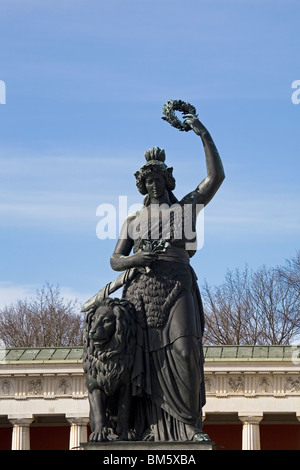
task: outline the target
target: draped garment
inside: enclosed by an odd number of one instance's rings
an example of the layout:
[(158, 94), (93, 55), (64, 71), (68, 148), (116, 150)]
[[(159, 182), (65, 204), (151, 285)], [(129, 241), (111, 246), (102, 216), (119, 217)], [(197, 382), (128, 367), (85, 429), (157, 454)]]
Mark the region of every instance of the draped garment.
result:
[[(134, 304), (137, 314), (137, 349), (132, 376), (133, 392), (137, 405), (136, 428), (141, 438), (159, 441), (178, 441), (191, 440), (196, 433), (201, 431), (202, 408), (205, 403), (202, 338), (204, 323), (203, 309), (196, 276), (189, 262), (189, 253), (181, 247), (170, 245), (165, 253), (160, 254), (157, 260), (150, 267), (141, 271), (124, 288), (122, 296)], [(188, 367), (185, 359), (188, 353)]]

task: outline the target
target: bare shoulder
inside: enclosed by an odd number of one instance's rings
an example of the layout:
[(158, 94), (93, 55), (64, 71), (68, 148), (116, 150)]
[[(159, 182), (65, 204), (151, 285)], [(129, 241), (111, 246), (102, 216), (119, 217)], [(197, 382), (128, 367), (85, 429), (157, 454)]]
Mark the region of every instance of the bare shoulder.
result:
[(205, 205), (206, 201), (205, 194), (200, 191), (198, 186), (198, 188), (192, 191), (183, 197), (180, 203), (184, 205), (189, 204), (196, 206), (197, 204), (201, 204)]

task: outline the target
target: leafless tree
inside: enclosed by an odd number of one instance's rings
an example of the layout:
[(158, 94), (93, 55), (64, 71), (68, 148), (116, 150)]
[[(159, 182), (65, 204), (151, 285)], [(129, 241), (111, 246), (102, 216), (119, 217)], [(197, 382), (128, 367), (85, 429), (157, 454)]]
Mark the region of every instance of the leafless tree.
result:
[(294, 288), (299, 291), (300, 289), (300, 251), (297, 251), (295, 257), (290, 260), (287, 260), (286, 265), (278, 268), (278, 271), (280, 275), (288, 284)]
[(300, 299), (299, 266), (294, 260), (286, 265), (290, 270), (279, 268), (269, 268), (263, 267), (251, 272), (246, 268), (242, 273), (238, 270), (234, 271), (228, 271), (225, 277), (225, 281), (222, 285), (211, 287), (205, 282), (202, 290), (206, 322), (204, 338), (205, 344), (235, 344), (239, 345), (246, 344), (290, 344), (300, 332), (300, 311), (299, 307)]
[(30, 300), (19, 300), (13, 305), (5, 307), (0, 312), (0, 337), (7, 347), (48, 347), (71, 346), (80, 346), (82, 343), (82, 315), (78, 314), (80, 309), (76, 300), (66, 300), (61, 295), (59, 286), (55, 287), (46, 283), (41, 289), (37, 291), (36, 297)]
[(219, 286), (210, 287), (206, 282), (202, 291), (204, 303), (206, 328), (205, 326), (205, 342), (209, 344), (221, 344), (225, 345), (232, 344), (256, 344), (258, 340), (258, 327), (256, 315), (252, 308), (251, 285), (251, 276), (247, 267), (242, 273), (238, 270), (233, 272), (228, 270), (225, 277), (225, 282)]
[(292, 284), (288, 282), (280, 275), (280, 270), (263, 267), (254, 273), (252, 281), (252, 288), (253, 306), (257, 311), (259, 318), (261, 343), (277, 345), (284, 344), (289, 344), (300, 332), (300, 310), (299, 306), (300, 300), (300, 289), (296, 290)]

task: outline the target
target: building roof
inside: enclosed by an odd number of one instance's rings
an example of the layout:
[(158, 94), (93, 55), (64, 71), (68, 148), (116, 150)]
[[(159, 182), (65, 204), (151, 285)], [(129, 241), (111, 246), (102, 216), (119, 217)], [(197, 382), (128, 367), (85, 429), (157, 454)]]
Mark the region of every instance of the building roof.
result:
[[(217, 361), (288, 361), (300, 357), (300, 348), (296, 346), (237, 346), (204, 346), (204, 354), (206, 362)], [(61, 362), (77, 363), (82, 361), (83, 347), (58, 347), (54, 348), (48, 347), (40, 348), (36, 347), (32, 348), (19, 348), (14, 348), (0, 349), (0, 362), (5, 363), (38, 363)]]
[(7, 363), (25, 363), (32, 362), (36, 363), (55, 362), (81, 362), (83, 353), (83, 348), (79, 347), (75, 347), (37, 348), (39, 347), (31, 348), (23, 348), (9, 348), (0, 350), (0, 361)]

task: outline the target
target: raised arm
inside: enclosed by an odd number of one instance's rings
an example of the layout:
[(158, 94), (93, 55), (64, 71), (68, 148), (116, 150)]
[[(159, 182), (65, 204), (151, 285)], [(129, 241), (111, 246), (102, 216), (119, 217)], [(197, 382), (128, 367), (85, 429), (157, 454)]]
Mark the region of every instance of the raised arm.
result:
[(198, 136), (200, 136), (203, 144), (205, 154), (207, 174), (206, 178), (202, 180), (195, 190), (184, 198), (185, 201), (192, 197), (197, 204), (207, 205), (213, 197), (221, 185), (225, 177), (225, 175), (221, 159), (219, 155), (218, 151), (210, 134), (203, 124), (199, 120), (196, 116), (192, 114), (185, 115), (185, 121)]

